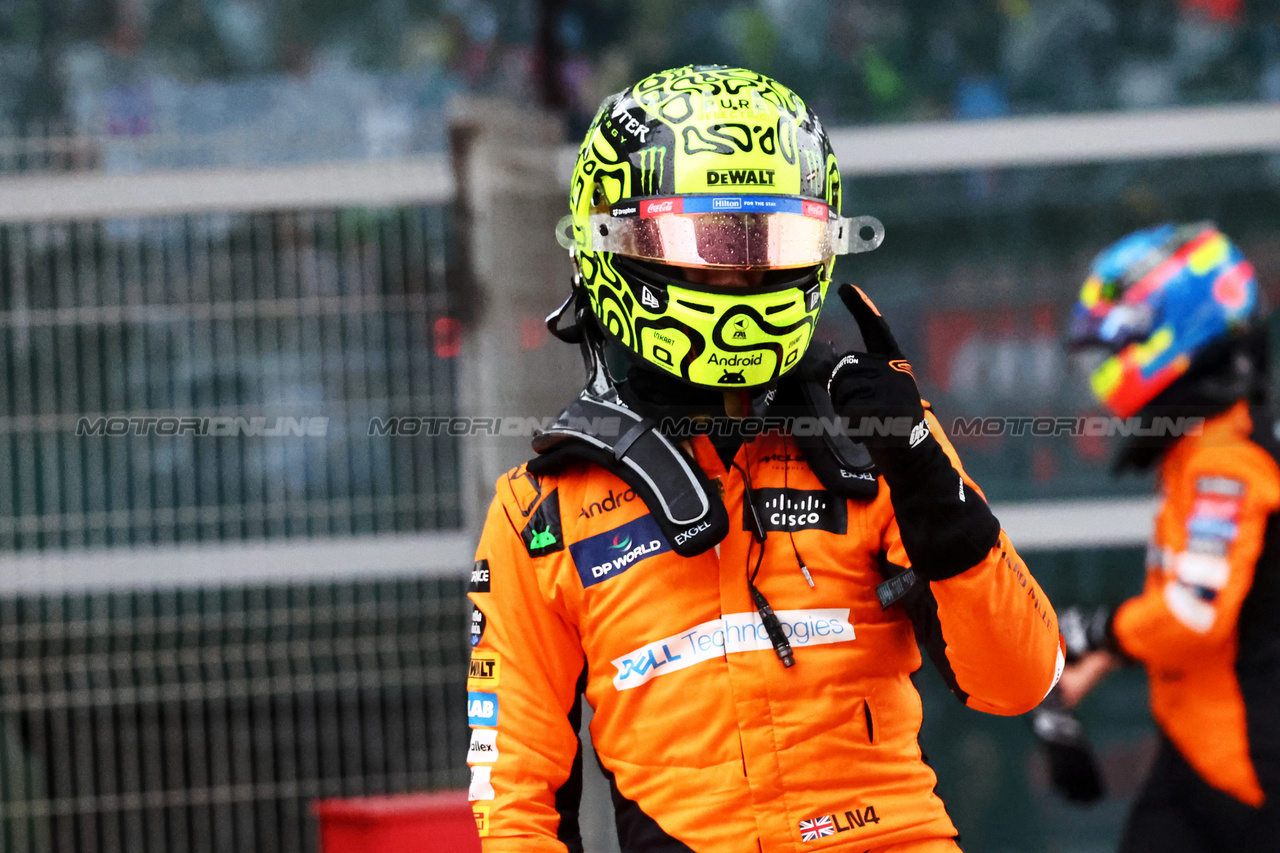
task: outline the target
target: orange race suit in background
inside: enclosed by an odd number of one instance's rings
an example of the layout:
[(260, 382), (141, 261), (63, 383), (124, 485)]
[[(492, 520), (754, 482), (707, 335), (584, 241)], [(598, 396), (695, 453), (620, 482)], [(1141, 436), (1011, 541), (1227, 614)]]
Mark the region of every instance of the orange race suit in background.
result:
[[(956, 831), (934, 789), (936, 778), (920, 751), (921, 700), (909, 677), (922, 664), (917, 642), (922, 641), (953, 690), (971, 708), (1007, 716), (1028, 711), (1045, 697), (1062, 666), (1055, 612), (1004, 533), (976, 565), (944, 580), (918, 582), (901, 602), (882, 608), (875, 588), (886, 577), (910, 565), (884, 479), (875, 498), (865, 503), (837, 497), (823, 488), (792, 438), (772, 434), (743, 444), (728, 469), (705, 436), (691, 440), (692, 456), (722, 492), (732, 526), (719, 546), (690, 559), (675, 555), (643, 503), (619, 477), (582, 462), (538, 478), (521, 466), (499, 479), (478, 551), (471, 584), (473, 649), (468, 686), (472, 804), (486, 853), (582, 850), (577, 820), (582, 750), (576, 733), (581, 695), (593, 706), (592, 741), (612, 790), (622, 851), (736, 853), (824, 850), (953, 850)], [(794, 650), (795, 666), (782, 667), (762, 626), (746, 582), (758, 566), (755, 583), (772, 605)], [(931, 412), (928, 424), (965, 482), (972, 486)], [(767, 534), (762, 549), (750, 533), (752, 506)]]
[(1144, 664), (1149, 676), (1152, 713), (1162, 733), (1203, 781), (1254, 809), (1280, 794), (1280, 533), (1280, 476), (1270, 418), (1240, 402), (1207, 422), (1201, 434), (1182, 438), (1165, 456), (1158, 471), (1162, 500), (1148, 557), (1144, 592), (1119, 607), (1111, 625), (1118, 650)]

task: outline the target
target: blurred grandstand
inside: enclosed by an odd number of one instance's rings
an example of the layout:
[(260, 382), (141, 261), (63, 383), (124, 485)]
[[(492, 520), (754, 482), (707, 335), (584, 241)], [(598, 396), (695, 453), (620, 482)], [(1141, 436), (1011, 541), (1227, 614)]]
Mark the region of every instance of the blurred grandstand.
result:
[[(371, 418), (552, 414), (578, 381), (576, 354), (549, 341), (539, 322), (566, 288), (566, 262), (548, 235), (561, 209), (572, 143), (603, 95), (650, 70), (689, 61), (749, 64), (801, 90), (835, 133), (852, 212), (876, 214), (889, 230), (884, 248), (839, 268), (884, 306), (942, 417), (1069, 417), (1093, 411), (1059, 347), (1061, 325), (1092, 251), (1131, 229), (1157, 220), (1213, 218), (1245, 249), (1275, 305), (1280, 276), (1280, 4), (1234, 0), (995, 0), (944, 4), (883, 0), (689, 0), (386, 0), (303, 4), (300, 0), (10, 0), (0, 3), (0, 653), (0, 849), (13, 852), (314, 850), (312, 799), (465, 786), (465, 572), (486, 489), (528, 446), (520, 437), (369, 433)], [(927, 675), (926, 747), (968, 846), (983, 850), (1109, 850), (1150, 742), (1140, 678), (1121, 679), (1085, 704), (1116, 797), (1089, 815), (1052, 800), (1025, 725), (965, 712)], [(1056, 603), (1117, 601), (1139, 586), (1148, 481), (1111, 481), (1104, 438), (1032, 434), (958, 437), (957, 444)], [(162, 435), (161, 418), (244, 419), (231, 435)], [(590, 850), (607, 851), (608, 804), (596, 790), (586, 816)], [(264, 435), (251, 419), (324, 425), (311, 435)], [(108, 418), (141, 419), (122, 436), (79, 428)]]

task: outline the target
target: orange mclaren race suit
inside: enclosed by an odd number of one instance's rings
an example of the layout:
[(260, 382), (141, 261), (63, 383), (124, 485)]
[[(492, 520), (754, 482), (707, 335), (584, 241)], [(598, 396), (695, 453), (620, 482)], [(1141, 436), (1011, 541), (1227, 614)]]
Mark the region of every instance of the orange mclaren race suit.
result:
[[(917, 584), (927, 637), (918, 635), (901, 602), (883, 608), (875, 593), (886, 565), (910, 566), (884, 480), (875, 499), (860, 503), (825, 492), (792, 439), (773, 433), (745, 443), (727, 470), (707, 437), (692, 439), (692, 456), (723, 493), (731, 524), (729, 535), (716, 547), (690, 559), (675, 555), (644, 505), (620, 478), (583, 463), (539, 479), (520, 466), (499, 479), (472, 571), (473, 647), (468, 688), (472, 804), (485, 853), (581, 850), (576, 818), (582, 754), (575, 727), (581, 693), (594, 708), (591, 739), (611, 787), (622, 850), (751, 853), (786, 851), (955, 850), (955, 834), (917, 740), (922, 718), (921, 700), (909, 677), (922, 664), (917, 639), (927, 644), (956, 693), (972, 708), (1007, 716), (1029, 711), (1048, 693), (1062, 667), (1056, 614), (1003, 532), (980, 563), (947, 580)], [(759, 561), (755, 583), (770, 601), (794, 650), (794, 667), (781, 666), (748, 591), (748, 578)], [(748, 494), (768, 534), (762, 548), (747, 530)], [(931, 412), (929, 424), (959, 472), (960, 465)]]
[[(1149, 552), (1144, 592), (1118, 607), (1111, 626), (1119, 650), (1144, 664), (1149, 676), (1151, 708), (1158, 727), (1177, 752), (1169, 760), (1184, 760), (1207, 785), (1255, 808), (1280, 793), (1280, 535), (1280, 477), (1270, 419), (1240, 403), (1206, 422), (1200, 435), (1182, 437), (1167, 453), (1158, 472), (1162, 499)], [(1265, 847), (1280, 850), (1279, 836)]]

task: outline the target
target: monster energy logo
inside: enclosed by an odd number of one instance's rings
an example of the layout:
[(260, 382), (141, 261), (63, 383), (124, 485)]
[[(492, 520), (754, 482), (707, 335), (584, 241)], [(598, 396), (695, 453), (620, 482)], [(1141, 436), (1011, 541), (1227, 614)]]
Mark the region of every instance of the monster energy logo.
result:
[(667, 150), (665, 146), (653, 146), (640, 150), (641, 185), (640, 190), (640, 195), (654, 195), (659, 193), (664, 179), (666, 154)]

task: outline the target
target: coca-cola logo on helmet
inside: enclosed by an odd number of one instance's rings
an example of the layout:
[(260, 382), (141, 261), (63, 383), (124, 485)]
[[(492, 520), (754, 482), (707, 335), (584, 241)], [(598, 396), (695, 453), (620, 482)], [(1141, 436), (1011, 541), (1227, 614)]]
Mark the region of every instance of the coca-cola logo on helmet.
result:
[(646, 218), (655, 216), (683, 212), (683, 198), (667, 198), (665, 199), (649, 200), (640, 203), (640, 217)]

